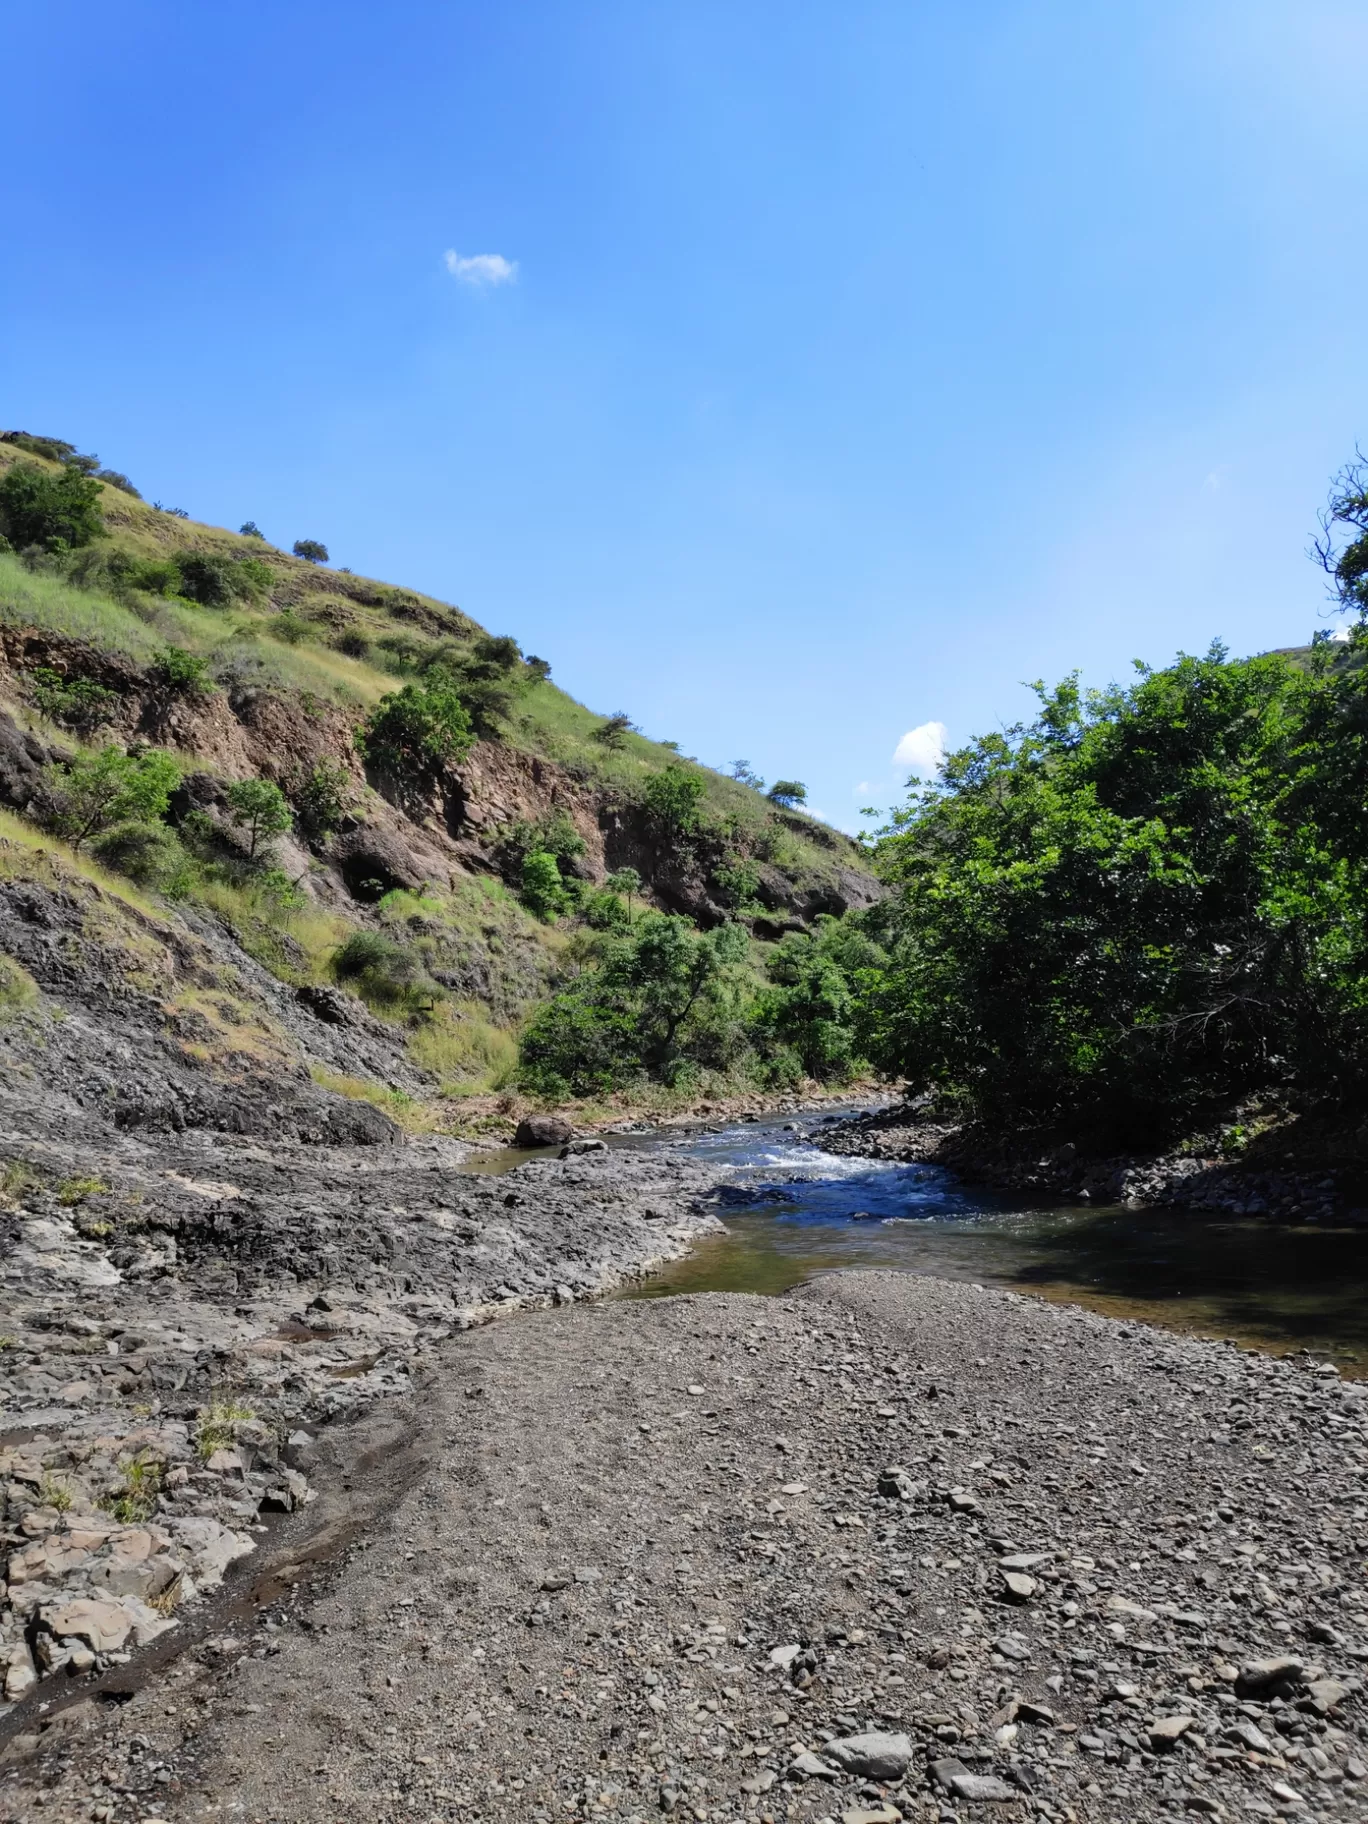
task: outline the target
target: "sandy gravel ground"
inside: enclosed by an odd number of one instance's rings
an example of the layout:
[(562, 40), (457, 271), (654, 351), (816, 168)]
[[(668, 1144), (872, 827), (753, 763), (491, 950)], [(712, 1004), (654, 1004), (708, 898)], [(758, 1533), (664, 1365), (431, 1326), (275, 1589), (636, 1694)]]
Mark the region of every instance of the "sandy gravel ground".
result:
[(581, 1305), (513, 1317), (449, 1341), (417, 1402), (421, 1434), (387, 1501), (383, 1461), (369, 1483), (380, 1510), (351, 1552), (194, 1646), (126, 1703), (88, 1698), (4, 1750), (0, 1819), (312, 1824), (313, 1820), (845, 1820), (1058, 1818), (1116, 1823), (1186, 1817), (1344, 1819), (1368, 1817), (1363, 1671), (1368, 1662), (1368, 1514), (1361, 1395), (1332, 1374), (975, 1287), (891, 1274), (847, 1274), (780, 1299), (722, 1295)]

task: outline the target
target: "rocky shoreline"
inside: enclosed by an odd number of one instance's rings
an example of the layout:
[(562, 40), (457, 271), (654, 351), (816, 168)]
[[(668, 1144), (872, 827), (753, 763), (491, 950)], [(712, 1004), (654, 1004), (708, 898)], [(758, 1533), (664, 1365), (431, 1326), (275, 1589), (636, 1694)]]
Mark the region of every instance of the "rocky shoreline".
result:
[(892, 1273), (831, 1276), (783, 1299), (721, 1295), (552, 1307), (452, 1336), (438, 1346), (413, 1411), (420, 1455), (345, 1553), (326, 1568), (297, 1565), (257, 1607), (186, 1650), (159, 1680), (37, 1717), (5, 1749), (0, 1806), (5, 1824), (205, 1820), (531, 1820), (683, 1818), (697, 1824), (884, 1824), (1038, 1818), (1085, 1824), (1163, 1824), (1178, 1818), (1356, 1820), (1368, 1802), (1366, 1395), (1329, 1372), (982, 1288)]
[(436, 1137), (396, 1147), (325, 1148), (202, 1133), (169, 1140), (87, 1133), (84, 1144), (36, 1138), (30, 1133), (0, 1133), (7, 1169), (0, 1267), (0, 1491), (0, 1730), (8, 1707), (43, 1700), (48, 1680), (98, 1678), (171, 1630), (257, 1546), (273, 1519), (308, 1507), (321, 1430), (354, 1423), (377, 1403), (407, 1402), (445, 1340), (502, 1312), (596, 1296), (688, 1250), (694, 1238), (721, 1226), (703, 1203), (712, 1178), (680, 1159), (592, 1149), (526, 1164), (504, 1177), (468, 1171), (472, 1148)]
[(1068, 1142), (1032, 1146), (1028, 1141), (950, 1122), (900, 1104), (825, 1125), (819, 1130), (822, 1149), (833, 1153), (877, 1159), (937, 1164), (970, 1181), (1083, 1202), (1173, 1206), (1298, 1221), (1344, 1220), (1368, 1224), (1361, 1172), (1332, 1162), (1264, 1163), (1259, 1156), (1232, 1159), (1210, 1149), (1186, 1149), (1145, 1155), (1093, 1156)]

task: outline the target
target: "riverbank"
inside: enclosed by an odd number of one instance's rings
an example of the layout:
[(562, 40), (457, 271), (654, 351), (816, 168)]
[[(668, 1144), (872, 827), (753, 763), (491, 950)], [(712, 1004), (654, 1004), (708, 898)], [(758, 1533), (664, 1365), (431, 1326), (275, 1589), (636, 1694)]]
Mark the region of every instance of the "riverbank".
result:
[(1040, 1817), (1132, 1824), (1183, 1816), (1354, 1819), (1368, 1794), (1362, 1675), (1368, 1656), (1363, 1399), (1332, 1375), (989, 1290), (897, 1275), (855, 1273), (776, 1299), (718, 1295), (549, 1309), (451, 1338), (438, 1349), (416, 1410), (420, 1472), (346, 1557), (184, 1656), (166, 1679), (107, 1709), (87, 1704), (61, 1724), (62, 1755), (10, 1760), (0, 1798), (3, 1819), (377, 1819), (748, 1819)]
[(845, 1156), (940, 1165), (967, 1181), (1084, 1202), (1173, 1206), (1299, 1221), (1345, 1220), (1368, 1224), (1368, 1170), (1362, 1157), (1363, 1137), (1322, 1125), (1284, 1121), (1244, 1139), (1242, 1132), (1223, 1149), (1219, 1132), (1165, 1152), (1100, 1156), (1054, 1136), (1008, 1134), (939, 1119), (900, 1102), (822, 1127), (822, 1149)]
[(467, 1172), (473, 1149), (435, 1136), (396, 1146), (324, 1147), (205, 1134), (136, 1139), (70, 1114), (65, 1137), (3, 1134), (10, 1159), (0, 1217), (0, 1488), (0, 1728), (49, 1692), (118, 1668), (187, 1622), (228, 1576), (248, 1574), (272, 1525), (311, 1506), (322, 1433), (356, 1424), (376, 1407), (406, 1404), (448, 1338), (499, 1313), (598, 1296), (677, 1256), (722, 1225), (704, 1203), (716, 1176), (672, 1154), (587, 1152), (525, 1164), (512, 1180)]

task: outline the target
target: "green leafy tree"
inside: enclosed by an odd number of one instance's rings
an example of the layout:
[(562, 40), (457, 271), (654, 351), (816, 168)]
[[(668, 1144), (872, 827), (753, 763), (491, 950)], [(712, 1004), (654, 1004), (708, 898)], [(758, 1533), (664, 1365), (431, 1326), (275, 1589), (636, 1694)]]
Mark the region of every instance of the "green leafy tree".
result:
[(569, 906), (569, 899), (555, 855), (544, 851), (532, 851), (524, 856), (521, 871), (520, 894), (523, 904), (539, 918), (549, 921), (559, 916)]
[(266, 852), (272, 838), (289, 830), (292, 824), (292, 815), (289, 805), (279, 787), (272, 782), (261, 779), (249, 779), (229, 785), (226, 795), (233, 823), (246, 831), (248, 841), (248, 860), (256, 861), (259, 851)]
[(112, 744), (94, 753), (79, 755), (46, 768), (46, 781), (52, 802), (51, 823), (79, 849), (91, 837), (117, 823), (155, 823), (166, 815), (171, 795), (180, 783), (180, 768), (169, 756), (152, 750), (130, 755)]
[(89, 678), (76, 676), (66, 677), (49, 667), (35, 667), (27, 676), (28, 694), (39, 713), (67, 727), (88, 731), (112, 722), (119, 703), (119, 694)]
[(329, 560), (328, 547), (319, 541), (311, 539), (302, 539), (295, 542), (292, 549), (295, 556), (315, 564), (326, 564)]
[(34, 462), (18, 461), (0, 479), (0, 532), (18, 549), (38, 545), (53, 551), (86, 546), (104, 532), (103, 517), (99, 503), (101, 488), (77, 463), (68, 460), (56, 474)]
[(1314, 545), (1315, 556), (1330, 579), (1333, 592), (1342, 607), (1362, 617), (1368, 614), (1368, 461), (1361, 453), (1336, 476), (1327, 506), (1321, 516), (1320, 534)]
[(648, 780), (645, 789), (645, 804), (649, 823), (658, 845), (663, 846), (686, 839), (697, 830), (699, 823), (699, 807), (706, 788), (702, 776), (672, 763)]
[(638, 732), (635, 724), (625, 712), (615, 712), (600, 723), (593, 733), (593, 739), (605, 747), (614, 750), (620, 750), (625, 747), (627, 733)]
[(731, 763), (728, 771), (732, 778), (756, 791), (763, 791), (765, 781), (751, 767), (748, 761), (740, 759)]
[(264, 535), (258, 525), (251, 519), (241, 525), (238, 535), (264, 541)]
[(410, 683), (381, 699), (357, 737), (357, 746), (367, 760), (409, 777), (431, 776), (462, 759), (474, 745), (475, 737), (470, 718), (452, 679), (439, 671), (420, 683)]
[(685, 918), (651, 915), (629, 936), (604, 938), (598, 964), (534, 1016), (524, 1035), (520, 1052), (523, 1081), (544, 1095), (587, 1094), (609, 1090), (643, 1076), (672, 1084), (700, 1067), (725, 1068), (744, 1048), (746, 934), (733, 925), (700, 934)]
[(1256, 1092), (1293, 1089), (1355, 1096), (1368, 1075), (1368, 887), (1362, 807), (1368, 776), (1368, 707), (1361, 665), (1322, 658), (1308, 670), (1277, 655), (1233, 662), (1218, 648), (1102, 693), (1083, 693), (1073, 678), (1040, 695), (1034, 722), (980, 739), (947, 760), (941, 783), (917, 792), (877, 846), (877, 866), (893, 891), (868, 917), (889, 952), (888, 966), (862, 996), (860, 1021), (868, 1055), (915, 1086), (952, 1095), (978, 1117), (1009, 1125), (1058, 1124), (1128, 1142), (1171, 1132), (1199, 1112)]
[(636, 867), (626, 866), (609, 873), (605, 881), (606, 888), (615, 895), (621, 895), (625, 901), (630, 924), (633, 897), (640, 895), (643, 884), (642, 877)]
[(770, 788), (767, 794), (771, 802), (782, 808), (792, 809), (805, 803), (807, 796), (806, 786), (801, 781), (791, 780), (778, 780)]

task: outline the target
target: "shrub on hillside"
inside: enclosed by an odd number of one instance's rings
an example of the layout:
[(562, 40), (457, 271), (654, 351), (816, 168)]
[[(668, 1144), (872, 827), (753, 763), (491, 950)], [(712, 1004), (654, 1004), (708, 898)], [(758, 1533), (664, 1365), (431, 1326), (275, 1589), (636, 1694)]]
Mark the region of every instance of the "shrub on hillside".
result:
[(805, 804), (807, 796), (806, 786), (801, 781), (780, 779), (769, 788), (767, 795), (770, 801), (781, 808), (792, 809)]
[(103, 533), (103, 518), (99, 503), (100, 486), (73, 463), (66, 463), (57, 475), (33, 462), (17, 461), (0, 480), (0, 531), (17, 550), (35, 546), (51, 552), (85, 546)]
[(625, 712), (616, 712), (605, 719), (593, 732), (593, 738), (602, 745), (613, 750), (621, 750), (625, 745), (627, 733), (639, 732), (636, 725)]
[(203, 606), (226, 607), (237, 601), (254, 599), (270, 586), (272, 576), (268, 566), (260, 560), (250, 557), (235, 557), (204, 551), (184, 550), (176, 554), (175, 561), (180, 580), (179, 593)]
[(642, 921), (634, 935), (601, 940), (600, 962), (538, 1012), (526, 1029), (520, 1051), (522, 1081), (535, 1093), (552, 1097), (605, 1092), (643, 1076), (674, 1085), (701, 1068), (726, 1069), (746, 1050), (744, 965), (748, 946), (744, 932), (731, 924), (705, 934), (697, 932), (687, 919), (654, 914)]
[(150, 750), (130, 755), (112, 744), (94, 753), (77, 755), (44, 771), (52, 806), (48, 820), (76, 848), (100, 832), (120, 822), (156, 823), (165, 817), (171, 794), (180, 783), (180, 768), (169, 755)]
[(153, 664), (153, 674), (172, 692), (189, 696), (200, 696), (210, 694), (214, 688), (208, 660), (197, 656), (185, 649), (169, 645)]
[(465, 756), (476, 741), (470, 718), (451, 678), (438, 672), (421, 683), (411, 683), (381, 699), (357, 735), (357, 747), (367, 760), (405, 777), (430, 777)]
[(183, 898), (191, 889), (195, 872), (193, 862), (175, 833), (163, 824), (133, 821), (118, 824), (99, 835), (91, 843), (91, 851), (103, 865), (123, 874), (141, 885), (152, 888), (173, 899)]
[(561, 876), (556, 856), (548, 852), (535, 850), (525, 855), (522, 862), (519, 894), (523, 904), (537, 917), (550, 922), (568, 909), (570, 898)]
[(66, 677), (51, 668), (37, 667), (27, 674), (28, 697), (40, 714), (66, 727), (84, 731), (95, 729), (112, 721), (119, 701), (118, 694), (92, 679), (78, 676)]
[(315, 564), (326, 564), (329, 560), (328, 547), (319, 541), (311, 539), (302, 539), (295, 542), (292, 548), (294, 556)]
[(341, 763), (326, 758), (316, 762), (308, 771), (298, 776), (289, 791), (300, 825), (306, 836), (315, 840), (325, 839), (343, 825), (355, 808), (356, 786), (349, 772)]
[(377, 931), (362, 930), (353, 933), (334, 954), (332, 965), (336, 980), (352, 985), (367, 1003), (387, 1011), (430, 1007), (444, 992), (426, 976), (421, 956), (413, 949)]
[(644, 797), (648, 820), (658, 846), (664, 847), (687, 838), (699, 827), (699, 804), (706, 789), (702, 775), (672, 763), (647, 781)]

